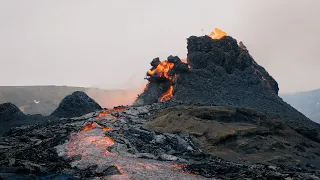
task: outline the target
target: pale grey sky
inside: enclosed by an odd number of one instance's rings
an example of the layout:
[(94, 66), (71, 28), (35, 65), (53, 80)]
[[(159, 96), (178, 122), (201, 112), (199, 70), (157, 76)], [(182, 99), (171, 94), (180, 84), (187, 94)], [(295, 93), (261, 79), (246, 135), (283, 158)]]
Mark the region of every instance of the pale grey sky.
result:
[(0, 0), (0, 85), (51, 85), (88, 86), (100, 86), (106, 88), (139, 88), (145, 83), (143, 78), (149, 67), (149, 62), (155, 57), (159, 56), (163, 59), (171, 54), (186, 58), (186, 38), (192, 35), (201, 35), (201, 27), (208, 33), (215, 27), (221, 28), (239, 41), (242, 40), (258, 63), (263, 66), (279, 82), (280, 92), (290, 92), (320, 88), (320, 63), (318, 49), (320, 45), (320, 26), (319, 22), (320, 12), (320, 0), (314, 0), (218, 0), (50, 0)]

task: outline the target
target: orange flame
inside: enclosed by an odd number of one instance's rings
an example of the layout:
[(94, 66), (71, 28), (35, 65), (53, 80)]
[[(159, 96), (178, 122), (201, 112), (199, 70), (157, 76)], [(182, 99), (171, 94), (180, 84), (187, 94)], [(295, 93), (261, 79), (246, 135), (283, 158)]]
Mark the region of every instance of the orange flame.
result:
[(168, 75), (169, 70), (173, 68), (174, 64), (175, 63), (171, 63), (166, 60), (166, 61), (161, 62), (156, 68), (157, 69), (151, 70), (150, 70), (146, 73), (149, 75), (155, 76), (154, 75), (161, 77), (164, 77), (171, 80), (174, 78)]
[(216, 28), (215, 27), (214, 31), (212, 31), (209, 35), (211, 38), (216, 39), (220, 39), (228, 34), (220, 29)]
[(174, 89), (172, 85), (171, 85), (166, 93), (161, 97), (160, 102), (162, 102), (170, 100), (173, 96), (173, 89)]
[[(153, 76), (162, 77), (170, 80), (174, 83), (176, 77), (178, 77), (175, 75), (171, 76), (167, 73), (174, 67), (174, 63), (167, 62), (169, 61), (167, 60), (160, 62), (155, 69), (151, 70), (150, 69), (147, 73), (148, 76)], [(173, 97), (173, 89), (174, 89), (173, 85), (171, 85), (166, 93), (164, 93), (160, 99), (160, 102), (167, 101)], [(184, 59), (180, 59), (183, 63), (187, 64), (187, 60), (185, 57)], [(146, 90), (149, 84), (150, 83), (147, 83), (144, 89), (144, 91)], [(189, 68), (191, 67), (189, 66), (188, 66)]]

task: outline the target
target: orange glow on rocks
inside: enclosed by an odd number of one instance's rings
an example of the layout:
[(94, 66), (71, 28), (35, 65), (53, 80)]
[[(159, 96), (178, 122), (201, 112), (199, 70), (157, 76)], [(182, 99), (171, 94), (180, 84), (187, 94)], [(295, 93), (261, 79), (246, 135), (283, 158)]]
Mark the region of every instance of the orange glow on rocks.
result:
[(211, 38), (216, 39), (220, 39), (225, 36), (227, 35), (227, 33), (218, 28), (215, 28), (214, 31), (212, 31), (209, 35)]

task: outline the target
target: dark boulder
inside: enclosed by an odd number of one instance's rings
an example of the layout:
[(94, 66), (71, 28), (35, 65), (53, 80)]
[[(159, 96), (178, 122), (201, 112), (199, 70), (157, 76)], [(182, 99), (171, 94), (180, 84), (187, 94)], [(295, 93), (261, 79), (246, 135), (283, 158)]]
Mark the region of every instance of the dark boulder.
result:
[(86, 93), (79, 91), (77, 91), (67, 96), (61, 101), (58, 108), (50, 115), (52, 116), (62, 118), (67, 118), (78, 117), (97, 110), (101, 110), (102, 109), (100, 105), (86, 94)]

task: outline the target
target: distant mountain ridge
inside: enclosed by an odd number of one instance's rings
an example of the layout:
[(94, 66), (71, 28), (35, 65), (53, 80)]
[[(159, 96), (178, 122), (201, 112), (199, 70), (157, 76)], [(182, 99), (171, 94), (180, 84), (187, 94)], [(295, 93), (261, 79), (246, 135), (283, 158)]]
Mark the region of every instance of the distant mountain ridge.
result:
[(320, 123), (320, 89), (316, 89), (316, 90), (302, 92), (292, 93), (285, 93), (278, 95), (285, 101), (302, 113), (312, 120), (318, 123)]
[(103, 107), (111, 108), (115, 106), (126, 104), (131, 104), (139, 93), (140, 89), (120, 90), (107, 90), (95, 88), (74, 87), (64, 86), (0, 86), (0, 104), (10, 102), (16, 105), (22, 111), (26, 114), (37, 114), (48, 115), (52, 113), (58, 106), (62, 99), (68, 95), (76, 91), (82, 91), (86, 93)]

